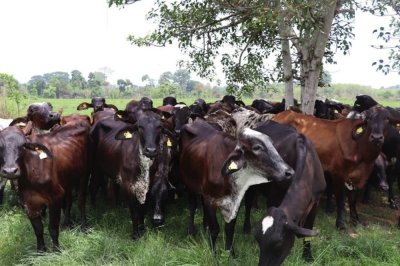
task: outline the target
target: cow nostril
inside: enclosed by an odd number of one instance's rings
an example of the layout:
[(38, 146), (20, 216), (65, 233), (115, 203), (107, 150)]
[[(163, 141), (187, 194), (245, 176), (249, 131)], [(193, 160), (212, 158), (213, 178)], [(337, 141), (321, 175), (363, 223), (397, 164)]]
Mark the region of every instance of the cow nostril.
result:
[(8, 168), (3, 168), (2, 172), (5, 174), (9, 175), (14, 174), (16, 174), (18, 170), (18, 168), (16, 167), (12, 167)]
[(285, 176), (289, 178), (289, 177), (293, 176), (294, 172), (293, 170), (289, 170), (285, 171)]
[(156, 150), (156, 148), (146, 148), (146, 151), (150, 153), (154, 153)]

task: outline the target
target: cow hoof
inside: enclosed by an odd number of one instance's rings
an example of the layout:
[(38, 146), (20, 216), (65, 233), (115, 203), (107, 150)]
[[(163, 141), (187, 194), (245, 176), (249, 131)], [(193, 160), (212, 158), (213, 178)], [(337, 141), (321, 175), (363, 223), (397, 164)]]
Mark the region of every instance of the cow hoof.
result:
[(310, 263), (314, 262), (314, 259), (312, 255), (310, 254), (303, 254), (303, 258), (305, 262)]
[(398, 210), (399, 208), (398, 204), (393, 200), (390, 200), (389, 203), (389, 207), (392, 209)]
[(42, 253), (47, 251), (47, 247), (43, 245), (44, 246), (38, 246), (37, 248), (37, 252)]
[(54, 251), (52, 252), (61, 253), (60, 247), (58, 245), (54, 245), (56, 246), (53, 246), (52, 250)]
[(165, 223), (164, 219), (153, 219), (152, 222), (154, 228), (162, 227)]
[(188, 235), (191, 236), (195, 236), (197, 234), (197, 230), (194, 228), (188, 228), (187, 231)]
[(336, 222), (336, 226), (339, 231), (345, 231), (346, 229), (346, 224), (345, 226), (344, 222)]
[(71, 222), (64, 222), (62, 225), (62, 229), (67, 230), (68, 230), (72, 229), (73, 225)]
[(353, 226), (357, 226), (360, 225), (365, 227), (366, 225), (367, 227), (367, 223), (366, 222), (359, 219), (352, 219), (351, 222)]

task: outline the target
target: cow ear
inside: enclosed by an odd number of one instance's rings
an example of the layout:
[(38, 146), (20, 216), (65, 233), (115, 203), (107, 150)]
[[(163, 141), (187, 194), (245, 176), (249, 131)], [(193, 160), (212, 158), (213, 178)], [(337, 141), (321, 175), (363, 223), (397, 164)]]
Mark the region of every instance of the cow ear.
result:
[(297, 238), (309, 237), (313, 237), (319, 235), (320, 231), (318, 230), (313, 230), (301, 227), (298, 226), (293, 223), (289, 222), (285, 224), (285, 228), (295, 234)]
[(136, 125), (132, 125), (134, 126), (128, 126), (120, 130), (116, 133), (115, 138), (117, 140), (128, 140), (133, 138), (133, 135), (137, 130), (138, 129)]
[(163, 111), (161, 111), (161, 115), (163, 120), (165, 120), (169, 119), (172, 115), (171, 113)]
[(244, 153), (242, 149), (235, 149), (228, 157), (224, 163), (220, 173), (223, 175), (229, 175), (233, 173), (238, 171), (243, 168), (247, 166), (246, 165), (244, 158)]
[(127, 111), (119, 110), (114, 114), (114, 120), (119, 121), (128, 122), (129, 120), (128, 116), (128, 112)]
[(111, 104), (104, 104), (104, 107), (114, 109), (117, 113), (118, 109), (115, 105)]
[(15, 119), (8, 125), (10, 126), (14, 126), (25, 127), (27, 124), (29, 120), (28, 117), (20, 117)]
[(38, 155), (40, 159), (44, 159), (49, 158), (50, 160), (53, 156), (53, 154), (49, 151), (47, 147), (42, 144), (38, 143), (25, 143), (24, 146), (26, 149), (37, 152)]
[(86, 110), (90, 108), (93, 108), (93, 105), (90, 103), (84, 102), (82, 103), (77, 106), (77, 110)]

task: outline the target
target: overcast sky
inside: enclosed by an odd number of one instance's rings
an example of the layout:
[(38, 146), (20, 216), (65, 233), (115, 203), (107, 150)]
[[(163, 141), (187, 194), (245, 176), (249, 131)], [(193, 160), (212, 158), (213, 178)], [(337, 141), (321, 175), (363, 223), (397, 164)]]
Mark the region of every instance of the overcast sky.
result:
[[(71, 72), (76, 69), (81, 71), (86, 78), (89, 72), (98, 71), (105, 66), (113, 71), (109, 76), (109, 80), (114, 84), (118, 78), (129, 79), (136, 84), (141, 83), (141, 77), (146, 74), (153, 78), (158, 79), (159, 75), (166, 71), (175, 71), (177, 67), (177, 60), (185, 58), (176, 47), (156, 48), (140, 48), (130, 45), (126, 39), (129, 34), (142, 35), (149, 33), (154, 26), (145, 20), (145, 16), (152, 6), (153, 1), (149, 0), (140, 1), (123, 9), (115, 8), (108, 8), (106, 0), (22, 0), (14, 1), (1, 0), (0, 5), (0, 20), (1, 30), (0, 53), (0, 73), (12, 74), (20, 83), (28, 82), (32, 76), (57, 71)], [(357, 15), (356, 20), (355, 39), (349, 56), (337, 56), (338, 65), (324, 67), (332, 74), (333, 83), (354, 83), (373, 86), (377, 88), (400, 84), (400, 76), (396, 74), (386, 76), (377, 72), (371, 65), (373, 61), (385, 57), (385, 52), (379, 51), (369, 47), (375, 40), (371, 31), (382, 24), (381, 19), (376, 17), (361, 15)]]

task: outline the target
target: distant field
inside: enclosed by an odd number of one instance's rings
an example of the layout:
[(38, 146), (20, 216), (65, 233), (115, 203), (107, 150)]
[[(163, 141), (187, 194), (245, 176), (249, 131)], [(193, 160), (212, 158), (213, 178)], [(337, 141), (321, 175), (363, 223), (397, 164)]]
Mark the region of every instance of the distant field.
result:
[[(20, 114), (23, 115), (28, 105), (35, 102), (51, 102), (53, 106), (55, 111), (58, 111), (61, 107), (63, 110), (63, 114), (66, 115), (74, 113), (78, 113), (90, 115), (91, 110), (77, 111), (76, 108), (79, 104), (85, 101), (90, 103), (90, 99), (52, 99), (36, 98), (34, 99), (25, 99), (22, 103), (20, 109)], [(115, 104), (119, 109), (123, 109), (130, 99), (107, 99), (107, 103)], [(11, 113), (11, 117), (17, 117), (17, 111), (14, 103), (8, 100), (5, 105), (7, 106), (7, 110)], [(395, 107), (400, 107), (400, 101), (392, 100), (388, 100), (384, 101), (379, 101), (381, 105)], [(196, 98), (182, 98), (177, 100), (180, 102), (183, 102), (187, 104), (192, 104)], [(351, 105), (354, 103), (354, 99), (340, 99), (340, 102)], [(162, 105), (162, 99), (152, 99), (155, 107)], [(245, 103), (250, 105), (254, 99), (247, 98), (242, 99)], [(208, 102), (214, 102), (220, 99), (213, 98), (208, 99), (204, 99)], [(0, 97), (0, 106), (4, 101)], [(1, 114), (1, 107), (0, 109), (0, 116)]]

